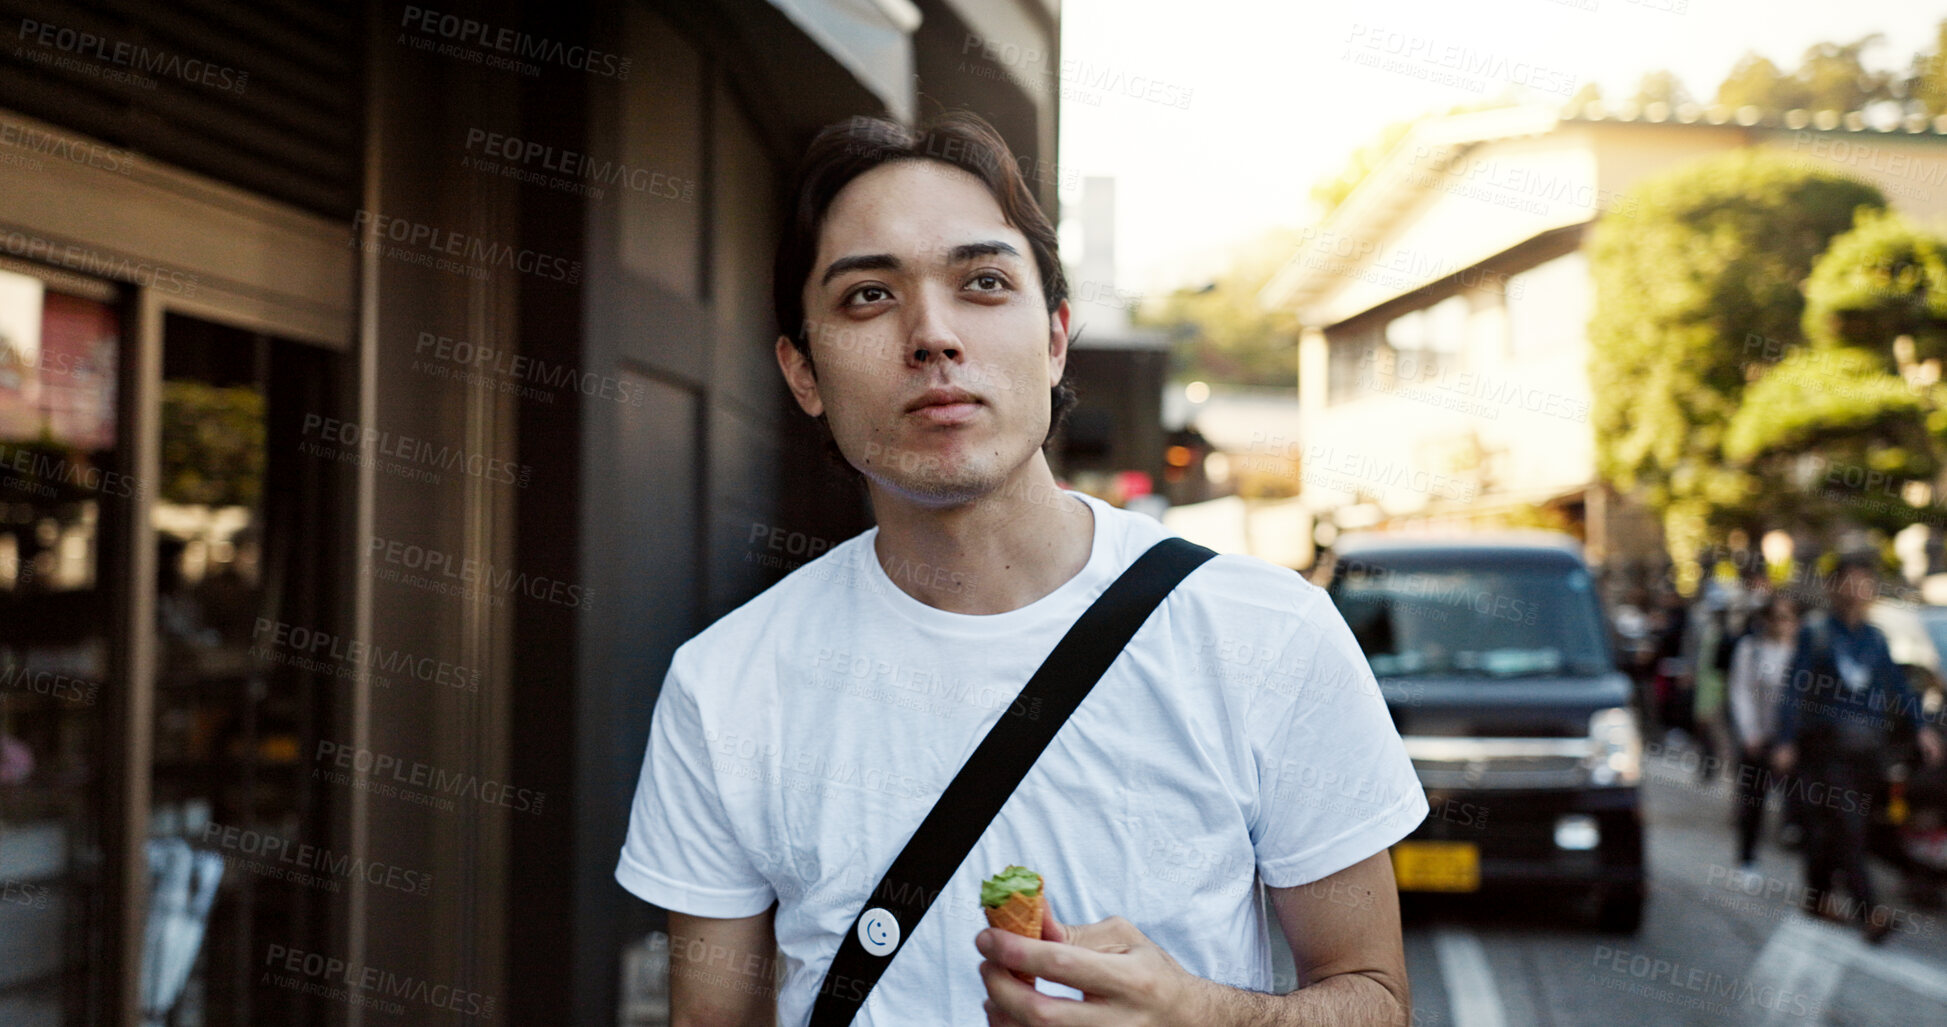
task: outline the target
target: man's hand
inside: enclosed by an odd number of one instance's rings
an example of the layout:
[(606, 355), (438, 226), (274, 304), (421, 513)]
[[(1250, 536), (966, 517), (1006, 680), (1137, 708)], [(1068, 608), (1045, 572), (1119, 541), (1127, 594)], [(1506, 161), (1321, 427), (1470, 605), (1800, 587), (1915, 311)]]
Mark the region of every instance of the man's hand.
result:
[[(975, 945), (985, 958), (979, 968), (990, 997), (984, 1006), (993, 1027), (1040, 1027), (1056, 1025), (1129, 1025), (1135, 1027), (1213, 1022), (1201, 1012), (1200, 1000), (1210, 983), (1192, 975), (1126, 919), (1116, 916), (1092, 924), (1064, 925), (1044, 915), (1042, 941), (1035, 941), (990, 926), (976, 934)], [(1013, 969), (1073, 987), (1087, 995), (1085, 1002), (1042, 994), (1010, 974)]]
[[(1280, 925), (1290, 943), (1299, 977), (1298, 990), (1280, 996), (1225, 986), (1192, 975), (1126, 919), (1117, 916), (1088, 925), (1065, 925), (1044, 917), (1043, 940), (1037, 942), (988, 927), (975, 936), (975, 944), (985, 959), (979, 968), (990, 999), (984, 1004), (992, 1027), (1113, 1027), (1176, 1024), (1216, 1027), (1275, 1024), (1404, 1025), (1411, 1017), (1396, 893), (1388, 851), (1383, 851), (1307, 886), (1267, 889)], [(1041, 994), (1011, 975), (1017, 970), (1063, 984), (1085, 993), (1081, 1001)]]

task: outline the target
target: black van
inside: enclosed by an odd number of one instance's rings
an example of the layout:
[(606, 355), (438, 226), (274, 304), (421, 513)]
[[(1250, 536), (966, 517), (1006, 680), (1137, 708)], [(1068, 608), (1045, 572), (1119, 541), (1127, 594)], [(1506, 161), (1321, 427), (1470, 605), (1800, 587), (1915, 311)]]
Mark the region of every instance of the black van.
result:
[(1641, 744), (1628, 678), (1617, 670), (1595, 585), (1577, 543), (1567, 536), (1536, 532), (1459, 538), (1347, 537), (1318, 574), (1366, 654), (1427, 794), (1433, 813), (1391, 852), (1401, 892), (1473, 892), (1503, 884), (1554, 889), (1587, 897), (1602, 928), (1633, 933), (1640, 924), (1646, 889), (1640, 809)]

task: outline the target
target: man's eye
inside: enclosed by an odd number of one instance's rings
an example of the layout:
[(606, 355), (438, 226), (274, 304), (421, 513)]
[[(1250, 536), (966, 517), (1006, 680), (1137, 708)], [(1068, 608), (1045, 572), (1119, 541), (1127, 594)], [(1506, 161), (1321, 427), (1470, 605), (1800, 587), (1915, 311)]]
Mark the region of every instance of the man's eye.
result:
[(873, 303), (890, 298), (891, 294), (885, 288), (875, 285), (867, 285), (856, 290), (848, 296), (846, 301), (848, 304)]
[(976, 287), (976, 291), (983, 291), (990, 292), (1003, 290), (1008, 287), (1005, 279), (1001, 275), (987, 273), (975, 276), (969, 284)]

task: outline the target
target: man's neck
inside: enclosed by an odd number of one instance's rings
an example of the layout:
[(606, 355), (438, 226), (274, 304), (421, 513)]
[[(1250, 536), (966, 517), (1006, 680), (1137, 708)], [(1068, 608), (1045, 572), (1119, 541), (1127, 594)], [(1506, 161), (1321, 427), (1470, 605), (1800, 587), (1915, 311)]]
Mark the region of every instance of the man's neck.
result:
[(1096, 526), (1093, 509), (1058, 487), (1043, 455), (1037, 452), (1006, 483), (980, 498), (952, 507), (929, 507), (873, 486), (870, 491), (879, 528), (874, 553), (887, 575), (904, 592), (927, 605), (953, 613), (988, 615), (1019, 609), (1051, 593), (1080, 572), (1090, 558)]

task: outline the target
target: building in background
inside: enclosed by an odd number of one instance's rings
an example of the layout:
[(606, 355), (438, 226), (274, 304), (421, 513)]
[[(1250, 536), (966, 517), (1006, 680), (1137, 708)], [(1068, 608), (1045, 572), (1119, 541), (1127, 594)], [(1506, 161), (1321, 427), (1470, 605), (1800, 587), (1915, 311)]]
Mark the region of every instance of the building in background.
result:
[(1198, 381), (1164, 392), (1163, 421), (1172, 430), (1171, 465), (1181, 461), (1184, 472), (1170, 490), (1177, 502), (1164, 517), (1166, 525), (1183, 536), (1220, 552), (1252, 555), (1292, 569), (1309, 569), (1315, 557), (1313, 516), (1301, 494), (1300, 412), (1297, 394), (1289, 388), (1214, 386)]
[(1591, 560), (1660, 563), (1663, 551), (1656, 521), (1639, 505), (1605, 487), (1596, 477), (1586, 330), (1594, 293), (1584, 248), (1591, 226), (1602, 217), (1627, 216), (1625, 193), (1641, 179), (1697, 158), (1739, 147), (1765, 146), (1878, 185), (1894, 207), (1923, 224), (1947, 225), (1947, 118), (1869, 125), (1862, 115), (1685, 107), (1674, 112), (1661, 103), (1606, 112), (1599, 104), (1575, 109), (1516, 107), (1453, 115), (1424, 123), (1403, 139), (1353, 192), (1316, 227), (1261, 295), (1264, 302), (1296, 308), (1303, 326), (1299, 354), (1302, 478), (1309, 505), (1331, 529), (1461, 528), (1538, 522), (1564, 527), (1585, 539)]
[[(773, 359), (768, 270), (790, 168), (818, 127), (859, 114), (976, 110), (1008, 138), (1045, 207), (1054, 212), (1059, 6), (1052, 0), (807, 0), (468, 5), (464, 15), (386, 1), (355, 7), (301, 0), (268, 9), (52, 3), (16, 18), (0, 66), (0, 848), (0, 1023), (136, 1024), (144, 1009), (201, 1024), (414, 1022), (615, 1023), (624, 992), (624, 952), (662, 922), (611, 879), (659, 685), (675, 645), (869, 520), (860, 492), (829, 469), (813, 427), (788, 400)], [(442, 1006), (407, 991), (398, 1012), (305, 993), (308, 957), (445, 987)]]
[(1082, 398), (1058, 438), (1052, 461), (1056, 473), (1077, 487), (1121, 506), (1140, 497), (1158, 497), (1162, 491), (1165, 447), (1161, 413), (1162, 396), (1169, 371), (1169, 340), (1162, 330), (1131, 324), (1144, 296), (1118, 286), (1115, 256), (1115, 180), (1107, 176), (1083, 179), (1080, 209), (1080, 253), (1067, 262), (1073, 341), (1064, 375)]

